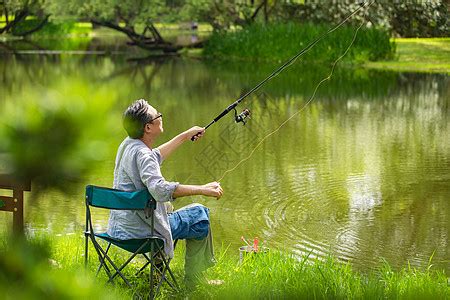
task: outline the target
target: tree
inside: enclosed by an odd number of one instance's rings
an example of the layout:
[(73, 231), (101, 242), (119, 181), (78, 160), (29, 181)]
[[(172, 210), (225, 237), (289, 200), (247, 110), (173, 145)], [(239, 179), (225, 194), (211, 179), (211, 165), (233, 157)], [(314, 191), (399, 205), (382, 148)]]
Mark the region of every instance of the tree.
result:
[(48, 22), (49, 16), (43, 9), (43, 0), (4, 0), (0, 2), (1, 12), (5, 19), (4, 26), (0, 27), (0, 34), (6, 33), (21, 36), (26, 36), (41, 29)]
[[(448, 0), (430, 0), (426, 1), (412, 0), (410, 1), (377, 1), (372, 3), (366, 13), (361, 12), (349, 21), (348, 24), (358, 25), (364, 18), (372, 26), (381, 27), (390, 31), (395, 35), (403, 37), (436, 37), (440, 36), (445, 37), (449, 35), (448, 19), (450, 14)], [(279, 0), (277, 5), (273, 14), (273, 18), (279, 21), (284, 21), (288, 20), (296, 22), (328, 23), (335, 24), (339, 22), (359, 6), (358, 2), (339, 1), (327, 0), (319, 1), (307, 0), (301, 1), (283, 0)], [(364, 1), (366, 4), (372, 1)]]
[(161, 0), (130, 0), (126, 1), (114, 0), (69, 0), (65, 1), (55, 0), (46, 0), (46, 9), (54, 15), (61, 19), (89, 20), (95, 25), (107, 27), (120, 32), (126, 35), (131, 40), (130, 44), (149, 50), (162, 50), (165, 52), (172, 52), (176, 51), (180, 48), (165, 40), (154, 25), (155, 20), (169, 12), (165, 5), (165, 1)]
[(216, 30), (227, 30), (234, 26), (246, 27), (259, 19), (267, 23), (268, 22), (273, 11), (277, 4), (277, 0), (226, 0), (222, 1), (216, 0), (211, 1), (205, 0), (186, 0), (185, 7), (189, 11), (191, 16), (200, 20), (208, 22)]

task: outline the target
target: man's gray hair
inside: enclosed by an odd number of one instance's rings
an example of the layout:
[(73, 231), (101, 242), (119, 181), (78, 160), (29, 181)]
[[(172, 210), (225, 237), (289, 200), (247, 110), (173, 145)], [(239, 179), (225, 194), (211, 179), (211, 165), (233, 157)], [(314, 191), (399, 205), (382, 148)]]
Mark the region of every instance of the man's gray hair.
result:
[(149, 105), (147, 101), (143, 99), (139, 99), (132, 103), (126, 110), (123, 115), (123, 126), (127, 133), (130, 138), (137, 139), (141, 138), (144, 134), (144, 127), (153, 117), (149, 112)]

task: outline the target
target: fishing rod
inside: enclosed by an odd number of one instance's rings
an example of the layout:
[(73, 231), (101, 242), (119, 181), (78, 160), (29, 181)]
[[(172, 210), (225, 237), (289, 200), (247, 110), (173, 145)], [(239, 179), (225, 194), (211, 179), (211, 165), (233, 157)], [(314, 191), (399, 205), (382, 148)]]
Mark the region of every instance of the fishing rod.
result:
[[(236, 101), (231, 104), (208, 124), (205, 126), (205, 130), (215, 123), (230, 112), (230, 111), (234, 110), (235, 114), (235, 122), (237, 123), (242, 122), (245, 126), (245, 119), (250, 116), (250, 112), (248, 109), (244, 109), (240, 114), (237, 114), (236, 106), (241, 103), (247, 97), (257, 90), (268, 81), (280, 73), (287, 67), (291, 64), (299, 57), (308, 51), (320, 41), (328, 35), (337, 29), (345, 23), (359, 11), (366, 6), (364, 2), (360, 2), (358, 8), (348, 15), (345, 19), (329, 30), (317, 38), (308, 45), (302, 50), (287, 61), (279, 67), (274, 71), (267, 77), (246, 93), (238, 98)], [(200, 134), (200, 132), (191, 137), (191, 140), (194, 141), (195, 137)], [(376, 1), (372, 1), (367, 7), (371, 5), (371, 4)]]

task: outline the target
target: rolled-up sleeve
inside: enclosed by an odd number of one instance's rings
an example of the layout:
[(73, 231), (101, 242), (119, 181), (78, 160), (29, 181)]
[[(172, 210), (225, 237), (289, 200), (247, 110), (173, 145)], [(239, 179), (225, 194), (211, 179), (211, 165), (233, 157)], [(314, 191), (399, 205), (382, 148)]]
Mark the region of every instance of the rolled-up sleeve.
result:
[(170, 182), (165, 180), (161, 173), (160, 166), (162, 162), (162, 158), (158, 150), (151, 150), (149, 151), (139, 151), (136, 162), (142, 182), (145, 184), (150, 193), (155, 199), (156, 201), (161, 202), (173, 201), (174, 199), (172, 195), (179, 184), (179, 182)]
[(152, 151), (155, 156), (157, 160), (159, 165), (162, 165), (163, 159), (162, 155), (161, 154), (159, 149), (157, 148), (153, 149)]

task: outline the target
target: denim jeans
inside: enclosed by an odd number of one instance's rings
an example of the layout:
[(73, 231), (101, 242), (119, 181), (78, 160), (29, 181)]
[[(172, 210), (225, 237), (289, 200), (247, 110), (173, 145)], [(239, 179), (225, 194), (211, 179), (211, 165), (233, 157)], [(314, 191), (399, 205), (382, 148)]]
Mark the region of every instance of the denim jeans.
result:
[(169, 221), (171, 229), (172, 235), (173, 240), (184, 239), (192, 239), (201, 240), (205, 238), (208, 234), (209, 228), (209, 209), (204, 206), (200, 204), (191, 204), (180, 209), (174, 212), (169, 214)]
[(209, 218), (209, 209), (200, 204), (191, 204), (169, 214), (169, 219), (173, 240), (186, 239), (185, 271), (185, 277), (186, 281), (193, 281), (201, 272), (214, 265), (215, 261), (213, 249)]

